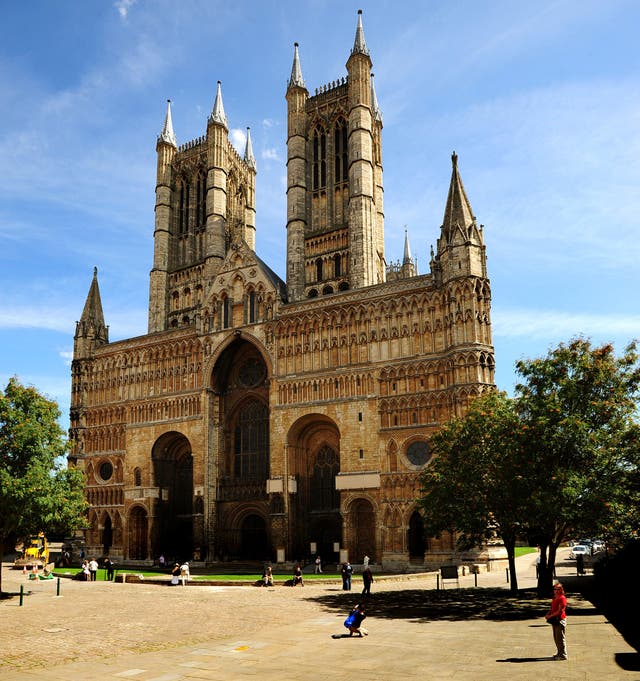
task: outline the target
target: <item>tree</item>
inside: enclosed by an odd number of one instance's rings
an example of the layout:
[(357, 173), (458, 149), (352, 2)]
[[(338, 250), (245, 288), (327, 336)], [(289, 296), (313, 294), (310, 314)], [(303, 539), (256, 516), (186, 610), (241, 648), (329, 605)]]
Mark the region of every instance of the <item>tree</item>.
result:
[(513, 551), (518, 536), (534, 537), (541, 549), (538, 589), (541, 595), (550, 592), (558, 546), (574, 533), (602, 536), (611, 544), (637, 537), (640, 517), (640, 426), (636, 420), (640, 381), (640, 363), (635, 343), (630, 344), (619, 358), (610, 344), (594, 347), (582, 337), (558, 346), (541, 359), (519, 361), (515, 368), (525, 381), (517, 385), (513, 400), (502, 394), (485, 394), (472, 403), (466, 415), (446, 425), (432, 437), (434, 460), (422, 475), (422, 506), (427, 531), (436, 535), (445, 529), (458, 533), (460, 545), (478, 545), (494, 531), (505, 542), (512, 575), (511, 589), (517, 588)]
[(86, 506), (83, 496), (83, 475), (80, 470), (64, 468), (60, 461), (68, 449), (64, 434), (57, 421), (61, 414), (56, 403), (45, 398), (33, 387), (23, 387), (16, 378), (11, 378), (3, 394), (0, 394), (0, 556), (4, 555), (6, 542), (11, 537), (22, 539), (39, 532), (70, 532), (83, 525)]
[(544, 358), (518, 361), (517, 372), (526, 380), (516, 387), (519, 414), (526, 433), (526, 455), (529, 460), (531, 492), (526, 500), (532, 523), (541, 546), (541, 559), (538, 588), (541, 593), (550, 591), (557, 548), (571, 533), (604, 534), (611, 541), (637, 531), (639, 491), (638, 486), (640, 431), (636, 418), (640, 383), (640, 367), (636, 344), (630, 344), (618, 358), (611, 344), (593, 347), (587, 339), (577, 338), (552, 350)]
[(503, 540), (507, 553), (511, 576), (510, 587), (514, 592), (518, 588), (515, 564), (515, 544), (528, 520), (523, 512), (522, 499), (528, 492), (528, 485), (519, 418), (513, 401), (504, 393), (490, 392), (481, 396), (471, 404), (465, 416), (445, 424), (431, 439), (434, 460), (421, 476), (422, 494), (421, 504), (426, 532), (435, 537), (445, 530), (455, 532), (459, 548), (466, 549), (476, 546), (497, 535)]

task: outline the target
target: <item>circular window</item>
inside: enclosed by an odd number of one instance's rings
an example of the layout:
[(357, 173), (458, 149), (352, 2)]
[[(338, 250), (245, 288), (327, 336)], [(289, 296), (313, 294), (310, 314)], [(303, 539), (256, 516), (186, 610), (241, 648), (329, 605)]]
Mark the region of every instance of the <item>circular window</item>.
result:
[(406, 456), (410, 463), (416, 466), (423, 466), (428, 462), (431, 457), (429, 445), (427, 441), (413, 441), (408, 447), (406, 451)]
[(254, 387), (260, 384), (264, 380), (266, 371), (263, 362), (259, 359), (254, 357), (247, 360), (244, 363), (240, 368), (238, 374), (239, 382), (245, 387)]
[(107, 481), (112, 477), (113, 473), (113, 466), (110, 461), (106, 461), (101, 463), (99, 467), (99, 474), (102, 480)]

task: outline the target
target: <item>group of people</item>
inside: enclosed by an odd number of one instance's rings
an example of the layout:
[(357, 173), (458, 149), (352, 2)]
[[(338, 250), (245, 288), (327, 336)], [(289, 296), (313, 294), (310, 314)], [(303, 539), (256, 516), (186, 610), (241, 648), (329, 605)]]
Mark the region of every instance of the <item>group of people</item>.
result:
[[(362, 571), (363, 586), (362, 595), (370, 595), (371, 585), (374, 580), (372, 571), (369, 565), (369, 559), (366, 555), (363, 564), (363, 573)], [(348, 560), (341, 565), (341, 573), (343, 590), (347, 591), (351, 591), (352, 582), (353, 568)]]
[(173, 567), (171, 573), (171, 578), (170, 585), (180, 585), (185, 586), (190, 579), (190, 570), (189, 563), (185, 561), (185, 562), (181, 564), (176, 562)]
[[(83, 581), (96, 581), (99, 567), (98, 561), (94, 558), (89, 559), (83, 558), (81, 564), (81, 571), (76, 575), (76, 579)], [(115, 565), (108, 556), (103, 559), (103, 566), (106, 571), (106, 580), (113, 581), (115, 569)]]

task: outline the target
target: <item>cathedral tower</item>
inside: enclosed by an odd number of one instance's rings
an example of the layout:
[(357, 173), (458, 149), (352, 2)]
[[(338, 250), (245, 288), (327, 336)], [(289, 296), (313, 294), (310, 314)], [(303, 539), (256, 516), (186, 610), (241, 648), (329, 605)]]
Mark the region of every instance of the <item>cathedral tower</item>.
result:
[(167, 108), (164, 125), (157, 141), (157, 170), (153, 268), (150, 274), (149, 317), (149, 333), (194, 324), (203, 307), (205, 292), (217, 273), (232, 243), (243, 241), (253, 250), (255, 246), (255, 187), (256, 167), (249, 130), (243, 157), (238, 153), (229, 140), (229, 128), (222, 100), (221, 84), (218, 80), (214, 104), (207, 122), (206, 134), (178, 147), (173, 129), (170, 102)]
[(290, 302), (330, 294), (343, 290), (363, 288), (384, 281), (384, 220), (381, 145), (382, 117), (379, 110), (371, 70), (371, 61), (364, 36), (360, 11), (354, 45), (346, 65), (348, 75), (318, 88), (310, 97), (303, 81), (297, 42), (294, 47), (294, 59), (286, 96), (288, 105), (287, 224), (287, 287)]

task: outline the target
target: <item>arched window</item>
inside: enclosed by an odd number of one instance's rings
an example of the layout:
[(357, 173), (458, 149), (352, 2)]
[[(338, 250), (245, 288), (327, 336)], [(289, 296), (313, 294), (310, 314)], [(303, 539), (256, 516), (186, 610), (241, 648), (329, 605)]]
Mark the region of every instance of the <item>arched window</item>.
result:
[(224, 329), (229, 328), (231, 324), (232, 314), (232, 310), (231, 301), (228, 297), (224, 297), (222, 301), (222, 325)]
[(141, 486), (141, 469), (139, 468), (135, 468), (134, 471), (134, 485), (137, 487)]
[(348, 181), (348, 149), (347, 126), (345, 120), (341, 118), (336, 123), (334, 130), (334, 160), (335, 182), (342, 183)]
[(268, 407), (263, 403), (255, 399), (247, 402), (240, 408), (234, 431), (234, 478), (250, 481), (259, 481), (267, 478), (269, 465), (269, 430)]
[(338, 253), (334, 257), (334, 277), (340, 277), (341, 275), (341, 257)]
[(318, 281), (322, 281), (323, 277), (323, 263), (321, 258), (316, 259), (316, 280)]
[(255, 323), (257, 320), (257, 297), (255, 291), (251, 291), (249, 294), (247, 304), (248, 302), (248, 319), (249, 323)]
[(340, 506), (340, 494), (335, 485), (335, 477), (339, 471), (339, 458), (337, 452), (332, 448), (325, 444), (318, 452), (314, 466), (311, 483), (311, 510), (316, 511), (323, 511), (338, 510)]
[(200, 171), (197, 177), (196, 183), (195, 230), (200, 231), (204, 230), (206, 225), (206, 178), (204, 172)]
[(313, 190), (317, 190), (326, 186), (326, 134), (322, 128), (318, 127), (314, 132), (313, 137), (313, 158), (312, 181), (312, 186)]
[(178, 231), (180, 236), (184, 236), (188, 233), (189, 217), (190, 186), (185, 178), (181, 182), (179, 190), (179, 202), (178, 219), (179, 217)]

